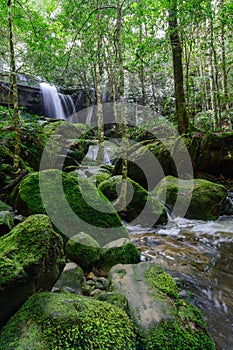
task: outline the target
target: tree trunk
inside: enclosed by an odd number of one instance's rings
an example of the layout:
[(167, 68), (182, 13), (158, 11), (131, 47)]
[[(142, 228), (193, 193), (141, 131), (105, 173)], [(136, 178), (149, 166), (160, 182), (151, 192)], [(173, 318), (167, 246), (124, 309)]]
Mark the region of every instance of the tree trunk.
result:
[(97, 107), (97, 113), (98, 133), (98, 144), (99, 148), (98, 150), (97, 159), (96, 159), (99, 164), (103, 164), (104, 162), (104, 121), (103, 117), (102, 100), (101, 96), (100, 73), (99, 63), (97, 61), (95, 68), (96, 91)]
[(218, 111), (217, 104), (216, 89), (216, 85), (214, 69), (213, 56), (213, 31), (212, 20), (207, 18), (206, 23), (206, 28), (207, 40), (209, 40), (209, 47), (207, 57), (208, 68), (209, 74), (210, 88), (210, 92), (211, 106), (214, 116), (215, 126), (217, 126), (219, 121), (218, 120)]
[(121, 210), (126, 208), (127, 186), (127, 150), (128, 144), (126, 136), (126, 127), (125, 106), (124, 95), (125, 93), (124, 72), (122, 52), (122, 40), (121, 36), (122, 20), (122, 12), (120, 0), (117, 0), (117, 21), (116, 28), (117, 50), (118, 55), (119, 73), (119, 88), (121, 108), (121, 121), (122, 143), (122, 181), (121, 186), (120, 195), (115, 205), (116, 209), (121, 209)]
[(8, 15), (9, 35), (10, 57), (11, 76), (12, 90), (13, 97), (14, 115), (13, 119), (14, 123), (15, 139), (14, 162), (13, 165), (16, 171), (19, 170), (20, 156), (20, 127), (19, 122), (18, 101), (17, 80), (16, 68), (15, 61), (15, 54), (14, 50), (13, 33), (12, 12), (12, 1), (8, 0)]
[(221, 15), (221, 48), (222, 68), (222, 84), (224, 97), (223, 106), (223, 110), (225, 111), (229, 129), (232, 130), (232, 124), (231, 120), (229, 102), (228, 83), (227, 75), (226, 62), (225, 35), (224, 14), (224, 12), (225, 0), (221, 0), (220, 2), (222, 14)]
[[(107, 71), (108, 73), (108, 77), (110, 82), (111, 94), (113, 106), (113, 115), (115, 123), (116, 130), (120, 129), (119, 128), (119, 124), (117, 108), (116, 102), (117, 98), (116, 87), (116, 80), (114, 75), (114, 71), (112, 61), (111, 55), (109, 51), (110, 50), (107, 50), (107, 54), (105, 55)], [(107, 46), (107, 43), (106, 44)]]
[(180, 40), (179, 35), (177, 19), (177, 1), (175, 0), (172, 3), (171, 9), (169, 11), (169, 33), (170, 41), (172, 49), (173, 60), (174, 82), (175, 89), (176, 111), (178, 126), (178, 130), (180, 134), (188, 133), (188, 118), (186, 108), (184, 89), (183, 78), (182, 54), (182, 49)]

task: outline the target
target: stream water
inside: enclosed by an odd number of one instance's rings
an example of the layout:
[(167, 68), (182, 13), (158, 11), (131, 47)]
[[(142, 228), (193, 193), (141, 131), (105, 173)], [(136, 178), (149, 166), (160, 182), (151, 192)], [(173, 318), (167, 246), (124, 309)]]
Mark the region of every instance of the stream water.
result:
[(216, 221), (210, 221), (208, 222), (178, 218), (169, 221), (168, 225), (148, 230), (143, 228), (128, 226), (131, 237), (142, 253), (142, 260), (147, 261), (155, 262), (161, 265), (169, 273), (179, 281), (182, 280), (182, 288), (181, 295), (197, 306), (202, 309), (208, 328), (209, 332), (215, 341), (217, 349), (226, 350), (233, 349), (233, 237), (233, 216), (225, 216)]

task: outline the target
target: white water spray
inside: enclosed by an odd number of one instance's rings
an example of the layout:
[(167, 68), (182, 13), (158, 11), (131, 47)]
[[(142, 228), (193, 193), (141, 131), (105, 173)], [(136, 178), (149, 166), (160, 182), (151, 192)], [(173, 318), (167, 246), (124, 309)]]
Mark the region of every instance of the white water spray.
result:
[(66, 119), (66, 114), (63, 107), (56, 87), (53, 85), (48, 84), (48, 83), (44, 82), (40, 83), (40, 90), (41, 90), (44, 107), (44, 111), (46, 116), (51, 118), (62, 119)]

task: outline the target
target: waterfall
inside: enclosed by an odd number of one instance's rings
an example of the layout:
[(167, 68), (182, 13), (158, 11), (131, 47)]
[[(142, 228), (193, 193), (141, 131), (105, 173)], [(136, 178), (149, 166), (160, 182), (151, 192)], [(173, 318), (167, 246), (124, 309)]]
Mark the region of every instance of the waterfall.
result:
[(67, 95), (60, 93), (58, 94), (61, 101), (62, 106), (65, 113), (66, 118), (72, 115), (75, 111), (75, 106), (72, 97), (69, 95)]
[(59, 119), (66, 119), (67, 115), (64, 107), (63, 106), (60, 95), (63, 95), (58, 93), (57, 88), (53, 85), (48, 84), (48, 83), (44, 82), (40, 83), (40, 89), (41, 91), (44, 108), (44, 112), (46, 117), (54, 118)]

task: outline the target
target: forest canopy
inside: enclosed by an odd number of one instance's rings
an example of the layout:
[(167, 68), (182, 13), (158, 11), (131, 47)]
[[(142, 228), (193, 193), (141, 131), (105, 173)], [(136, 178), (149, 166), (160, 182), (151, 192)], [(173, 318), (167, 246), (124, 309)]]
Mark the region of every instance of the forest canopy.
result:
[[(182, 85), (185, 100), (187, 117), (195, 126), (200, 124), (206, 128), (218, 128), (231, 129), (232, 116), (233, 54), (232, 46), (233, 4), (231, 0), (219, 0), (215, 1), (191, 0), (187, 1), (175, 0), (158, 1), (150, 0), (131, 1), (117, 0), (13, 0), (11, 5), (14, 36), (15, 60), (17, 72), (30, 74), (66, 88), (84, 87), (89, 88), (96, 87), (96, 79), (98, 78), (103, 94), (109, 94), (113, 100), (120, 89), (120, 73), (118, 36), (119, 12), (121, 17), (121, 56), (124, 78), (124, 94), (128, 101), (132, 101), (150, 107), (160, 114), (173, 118), (176, 97), (174, 93), (174, 82), (183, 75), (178, 87), (178, 96)], [(1, 0), (0, 16), (1, 22), (1, 42), (0, 61), (2, 70), (10, 70), (10, 55), (7, 1)], [(180, 48), (182, 71), (174, 78), (175, 69), (179, 64), (173, 62), (177, 57)], [(95, 74), (98, 65), (98, 77)]]

